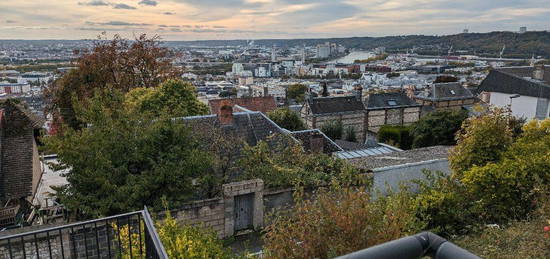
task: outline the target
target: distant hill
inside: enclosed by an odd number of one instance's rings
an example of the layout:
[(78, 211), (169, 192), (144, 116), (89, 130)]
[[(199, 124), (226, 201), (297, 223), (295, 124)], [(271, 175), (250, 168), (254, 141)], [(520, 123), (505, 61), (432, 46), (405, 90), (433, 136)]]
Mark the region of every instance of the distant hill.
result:
[[(385, 46), (387, 51), (404, 51), (408, 49), (416, 48), (416, 53), (422, 54), (445, 55), (450, 47), (453, 46), (453, 51), (462, 50), (469, 54), (474, 54), (488, 56), (498, 56), (504, 45), (507, 45), (503, 57), (529, 58), (533, 55), (548, 58), (550, 57), (550, 32), (546, 31), (534, 31), (525, 33), (505, 32), (475, 33), (465, 33), (453, 35), (435, 36), (416, 35), (398, 36), (374, 37), (331, 38), (319, 39), (270, 39), (254, 40), (257, 45), (271, 46), (274, 44), (281, 48), (307, 45), (315, 45), (329, 41), (340, 44), (349, 48), (370, 49)], [(207, 40), (203, 41), (167, 42), (167, 44), (188, 45), (219, 46), (242, 45), (247, 45), (245, 40)]]

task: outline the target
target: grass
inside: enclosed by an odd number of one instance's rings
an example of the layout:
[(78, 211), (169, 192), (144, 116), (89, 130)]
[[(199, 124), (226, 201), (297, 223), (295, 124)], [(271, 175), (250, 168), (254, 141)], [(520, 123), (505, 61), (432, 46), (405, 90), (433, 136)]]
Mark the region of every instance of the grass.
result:
[(550, 226), (550, 205), (542, 209), (530, 220), (513, 222), (507, 225), (496, 227), (487, 227), (481, 232), (460, 237), (452, 241), (459, 246), (468, 250), (483, 258), (550, 258), (550, 232), (543, 232), (544, 226)]

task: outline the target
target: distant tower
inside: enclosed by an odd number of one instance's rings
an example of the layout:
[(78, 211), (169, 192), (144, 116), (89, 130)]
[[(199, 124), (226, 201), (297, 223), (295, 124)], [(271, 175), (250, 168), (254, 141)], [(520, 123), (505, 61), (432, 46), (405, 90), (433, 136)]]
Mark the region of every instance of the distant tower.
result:
[(306, 52), (305, 49), (305, 44), (303, 44), (303, 47), (301, 51), (301, 58), (302, 64), (305, 64), (306, 55), (305, 52)]
[(534, 67), (536, 63), (536, 60), (533, 53), (531, 60), (530, 61), (530, 66)]
[(519, 32), (519, 33), (523, 33), (527, 32), (527, 27), (520, 27)]
[(465, 34), (469, 33), (469, 29), (465, 28), (463, 31), (464, 35)]
[(276, 53), (275, 44), (273, 44), (272, 49), (271, 58), (271, 62), (276, 62)]

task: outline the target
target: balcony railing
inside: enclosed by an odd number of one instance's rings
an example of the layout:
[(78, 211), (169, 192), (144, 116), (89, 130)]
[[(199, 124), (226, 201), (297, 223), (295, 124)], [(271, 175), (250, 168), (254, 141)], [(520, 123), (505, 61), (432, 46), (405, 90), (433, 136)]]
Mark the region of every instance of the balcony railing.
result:
[(0, 237), (0, 258), (8, 258), (12, 259), (19, 258), (94, 258), (137, 258), (168, 259), (167, 254), (159, 238), (148, 210), (144, 207), (144, 210), (93, 220), (75, 223), (44, 229)]

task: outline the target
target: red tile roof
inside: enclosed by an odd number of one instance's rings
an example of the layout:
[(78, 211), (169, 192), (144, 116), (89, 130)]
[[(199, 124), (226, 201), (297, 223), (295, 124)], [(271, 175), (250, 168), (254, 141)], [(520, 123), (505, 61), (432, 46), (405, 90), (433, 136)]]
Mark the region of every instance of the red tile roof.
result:
[(264, 114), (274, 110), (278, 107), (274, 98), (275, 97), (269, 96), (264, 97), (247, 97), (239, 98), (223, 99), (219, 99), (209, 100), (209, 105), (211, 114), (218, 114), (220, 109), (223, 104), (238, 105), (252, 111), (258, 111), (264, 113)]

